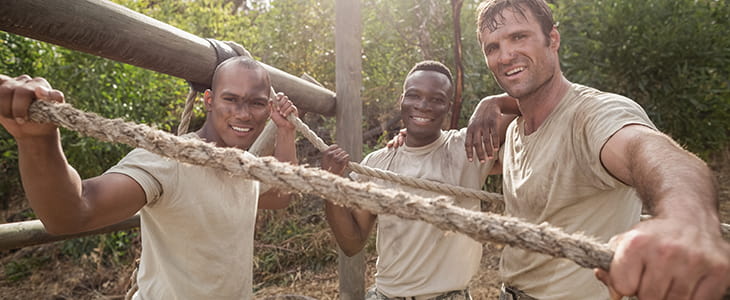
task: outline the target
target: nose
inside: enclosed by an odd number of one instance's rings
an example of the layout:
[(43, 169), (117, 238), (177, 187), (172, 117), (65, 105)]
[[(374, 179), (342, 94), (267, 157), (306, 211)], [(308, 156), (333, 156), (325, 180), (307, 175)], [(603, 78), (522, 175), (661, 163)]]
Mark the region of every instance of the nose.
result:
[(417, 102), (414, 106), (417, 110), (422, 110), (420, 111), (428, 110), (429, 108), (428, 102), (429, 102), (427, 98), (423, 97), (420, 97)]
[(246, 102), (235, 105), (234, 112), (234, 116), (238, 119), (243, 120), (247, 120), (251, 119), (252, 116), (250, 108)]
[(511, 63), (515, 56), (515, 52), (513, 47), (509, 45), (501, 45), (498, 51), (498, 63), (501, 64), (507, 65)]

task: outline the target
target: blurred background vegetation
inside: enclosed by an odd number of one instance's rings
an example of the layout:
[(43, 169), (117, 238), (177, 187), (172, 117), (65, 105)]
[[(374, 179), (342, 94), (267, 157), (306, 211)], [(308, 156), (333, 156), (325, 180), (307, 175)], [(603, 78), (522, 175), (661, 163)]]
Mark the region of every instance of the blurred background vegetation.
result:
[[(555, 0), (550, 2), (554, 9), (562, 39), (561, 51), (563, 70), (569, 80), (633, 98), (645, 108), (658, 127), (672, 136), (688, 149), (707, 160), (717, 151), (726, 151), (730, 119), (730, 4), (723, 0)], [(257, 59), (297, 76), (307, 73), (331, 90), (335, 90), (334, 0), (190, 0), (114, 0), (119, 4), (202, 37), (236, 41), (246, 47)], [(42, 76), (67, 95), (67, 101), (79, 108), (112, 118), (118, 117), (171, 131), (177, 125), (187, 87), (183, 80), (0, 31), (0, 74)], [(364, 149), (366, 153), (382, 146), (399, 127), (396, 103), (405, 74), (415, 62), (425, 59), (440, 60), (455, 69), (451, 2), (440, 0), (363, 0), (363, 113)], [(267, 284), (286, 279), (301, 264), (317, 267), (336, 260), (335, 245), (322, 236), (327, 234), (320, 201), (303, 195), (303, 199), (284, 212), (261, 212), (257, 235), (257, 270), (255, 282)], [(461, 16), (464, 76), (463, 108), (458, 116), (460, 126), (465, 126), (472, 109), (482, 97), (500, 92), (486, 66), (475, 36), (475, 11), (478, 0), (464, 0)], [(130, 150), (127, 146), (104, 143), (63, 130), (63, 145), (70, 163), (85, 177), (97, 176)], [(114, 234), (65, 242), (60, 255), (79, 257), (91, 253), (107, 255), (111, 264), (130, 263), (129, 248), (137, 233), (132, 232), (128, 234)], [(17, 153), (14, 141), (4, 129), (0, 129), (0, 202), (6, 212), (17, 202), (24, 203), (17, 170)], [(5, 266), (6, 277), (20, 280), (33, 268), (48, 260), (41, 255), (23, 265), (17, 261)], [(308, 114), (306, 120), (331, 144), (335, 119)], [(31, 210), (23, 209), (5, 215), (6, 222), (32, 218)], [(304, 151), (302, 161), (316, 166), (317, 151)], [(202, 109), (197, 107), (197, 125), (203, 121)]]

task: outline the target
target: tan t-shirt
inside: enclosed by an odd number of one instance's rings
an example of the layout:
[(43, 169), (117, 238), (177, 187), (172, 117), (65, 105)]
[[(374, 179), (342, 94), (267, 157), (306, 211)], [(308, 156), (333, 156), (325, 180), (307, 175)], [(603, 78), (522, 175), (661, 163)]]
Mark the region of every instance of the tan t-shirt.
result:
[[(572, 83), (568, 92), (538, 130), (529, 135), (524, 135), (524, 119), (518, 118), (509, 125), (502, 159), (504, 176), (503, 190), (506, 204), (506, 214), (537, 224), (547, 222), (570, 233), (582, 232), (606, 243), (612, 236), (627, 230), (639, 221), (641, 210), (641, 202), (634, 189), (622, 183), (609, 174), (600, 161), (600, 151), (608, 139), (621, 128), (630, 124), (641, 124), (652, 128), (656, 128), (641, 107), (630, 99)], [(555, 259), (548, 256), (507, 246), (503, 252), (500, 269), (503, 281), (541, 300), (558, 300), (609, 299), (607, 288), (593, 276), (592, 270), (583, 268), (566, 259)]]
[[(478, 269), (482, 253), (481, 244), (462, 234), (442, 231), (425, 222), (408, 220), (389, 215), (378, 215), (377, 244), (378, 258), (375, 279), (377, 288), (388, 297), (396, 297), (431, 295), (466, 288), (468, 283)], [(428, 145), (421, 147), (402, 147), (395, 150), (389, 149), (381, 149), (370, 154), (362, 161), (362, 165), (394, 172), (399, 174), (476, 189), (480, 190), (494, 161), (482, 164), (477, 161), (470, 163), (466, 158), (464, 146), (465, 129), (458, 131), (454, 130), (442, 133), (439, 139)], [(468, 199), (456, 199), (454, 204), (469, 209), (480, 211), (480, 200)], [(425, 197), (440, 196), (434, 193), (402, 186), (396, 188)], [(395, 187), (393, 183), (380, 180), (373, 180), (385, 186)]]
[(179, 163), (141, 149), (135, 149), (106, 173), (124, 173), (139, 183), (146, 193), (147, 203), (140, 211), (141, 223), (142, 252), (137, 279), (139, 289), (133, 299), (252, 299), (253, 234), (258, 200), (259, 182), (235, 177), (215, 169)]

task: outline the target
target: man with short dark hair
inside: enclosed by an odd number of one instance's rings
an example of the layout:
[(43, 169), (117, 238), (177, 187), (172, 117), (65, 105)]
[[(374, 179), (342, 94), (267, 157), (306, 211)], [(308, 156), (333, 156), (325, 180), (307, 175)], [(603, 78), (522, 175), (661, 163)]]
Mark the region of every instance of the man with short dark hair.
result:
[[(338, 243), (346, 255), (354, 255), (364, 247), (377, 217), (378, 220), (377, 241), (378, 262), (374, 288), (369, 291), (366, 300), (402, 299), (424, 299), (455, 300), (471, 299), (467, 288), (470, 280), (479, 268), (482, 251), (481, 244), (462, 234), (453, 232), (445, 232), (426, 222), (401, 219), (395, 216), (383, 215), (378, 216), (365, 210), (344, 208), (326, 201), (326, 215)], [(380, 149), (366, 156), (361, 165), (390, 171), (407, 176), (426, 179), (476, 189), (481, 188), (491, 167), (491, 161), (483, 164), (467, 161), (464, 149), (465, 130), (442, 131), (442, 127), (448, 118), (454, 89), (450, 71), (443, 64), (432, 61), (424, 61), (415, 65), (407, 75), (399, 102), (402, 120), (408, 132), (404, 146), (394, 149)], [(343, 173), (350, 156), (334, 144), (324, 154), (321, 167), (338, 175)], [(480, 202), (476, 199), (455, 198), (453, 203), (467, 209), (480, 211)], [(372, 180), (385, 186), (396, 187), (421, 196), (434, 197), (435, 193), (396, 185), (382, 180)], [(369, 180), (359, 175), (359, 180)]]
[[(31, 206), (50, 233), (63, 234), (87, 231), (120, 222), (139, 211), (141, 218), (142, 251), (137, 280), (139, 288), (132, 299), (252, 299), (253, 233), (257, 208), (285, 208), (290, 200), (289, 194), (270, 191), (259, 196), (259, 182), (232, 176), (221, 170), (185, 164), (156, 155), (143, 149), (135, 149), (101, 176), (82, 180), (74, 169), (67, 163), (61, 147), (59, 131), (55, 125), (33, 123), (26, 120), (30, 104), (37, 100), (63, 102), (65, 97), (42, 78), (31, 78), (25, 75), (14, 78), (0, 75), (0, 123), (17, 140), (20, 172), (25, 192)], [(274, 108), (269, 99), (271, 85), (267, 71), (256, 61), (240, 56), (223, 61), (216, 69), (211, 89), (206, 91), (204, 96), (207, 118), (201, 129), (184, 137), (190, 139), (201, 139), (221, 147), (249, 148), (259, 134), (270, 116), (278, 127), (274, 156), (281, 161), (297, 163), (294, 143), (295, 129), (285, 118), (288, 114), (296, 113), (296, 109), (282, 93), (278, 97), (279, 108)]]
[[(499, 161), (502, 167), (506, 214), (539, 224), (546, 222), (570, 232), (583, 232), (607, 243), (612, 237), (616, 252), (609, 271), (596, 270), (596, 276), (610, 288), (611, 293), (595, 278), (591, 270), (584, 269), (572, 262), (507, 246), (503, 251), (500, 268), (504, 286), (502, 299), (604, 299), (635, 295), (642, 299), (720, 299), (730, 283), (730, 245), (722, 239), (717, 208), (718, 196), (714, 176), (705, 163), (676, 144), (672, 139), (658, 131), (641, 107), (629, 98), (569, 82), (562, 74), (559, 61), (560, 34), (554, 24), (549, 6), (542, 0), (495, 0), (482, 2), (478, 10), (478, 37), (488, 66), (497, 82), (508, 95), (517, 99), (518, 117), (509, 125)], [(476, 109), (467, 137), (466, 148), (476, 147), (479, 158), (486, 152), (483, 141), (492, 141), (484, 125), (490, 113), (490, 101), (485, 101)], [(643, 204), (654, 216), (651, 220), (638, 223)]]

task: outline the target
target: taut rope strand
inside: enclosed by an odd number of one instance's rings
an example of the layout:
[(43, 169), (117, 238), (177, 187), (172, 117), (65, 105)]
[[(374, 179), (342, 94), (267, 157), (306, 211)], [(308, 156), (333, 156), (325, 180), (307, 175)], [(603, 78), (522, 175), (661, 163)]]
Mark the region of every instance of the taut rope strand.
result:
[[(354, 162), (349, 162), (348, 167), (353, 171), (371, 177), (382, 179), (417, 188), (436, 192), (442, 194), (477, 199), (486, 202), (489, 206), (489, 211), (499, 211), (503, 210), (504, 204), (502, 195), (494, 193), (447, 184), (419, 178), (404, 176), (388, 171), (367, 167)], [(296, 129), (320, 151), (325, 151), (329, 146), (319, 137), (299, 118), (290, 114), (287, 118), (291, 123), (295, 125)], [(228, 45), (240, 55), (250, 58), (253, 58), (249, 51), (244, 47), (238, 43), (226, 41), (224, 43)], [(275, 98), (276, 92), (271, 87), (271, 98)]]
[(455, 206), (442, 197), (428, 199), (403, 192), (386, 189), (372, 183), (357, 183), (323, 170), (287, 164), (270, 157), (258, 158), (246, 156), (241, 149), (217, 147), (199, 140), (182, 138), (143, 125), (126, 122), (120, 119), (106, 119), (92, 113), (85, 113), (74, 108), (70, 105), (36, 101), (30, 106), (30, 118), (36, 122), (50, 122), (104, 141), (125, 143), (133, 147), (143, 148), (151, 152), (183, 162), (221, 169), (232, 174), (257, 180), (284, 190), (314, 194), (339, 204), (367, 210), (377, 214), (392, 214), (406, 219), (423, 220), (443, 230), (461, 232), (480, 242), (497, 242), (557, 257), (571, 259), (583, 267), (608, 269), (612, 258), (612, 252), (606, 245), (579, 234), (568, 234), (547, 224), (536, 225), (523, 222), (515, 218), (473, 211)]
[[(393, 172), (364, 166), (354, 162), (349, 162), (348, 167), (353, 171), (365, 175), (398, 183), (409, 186), (440, 193), (446, 195), (468, 197), (466, 198), (478, 199), (487, 203), (490, 205), (490, 211), (495, 212), (502, 211), (504, 207), (504, 202), (503, 195), (499, 194), (442, 183), (429, 180), (401, 175)], [(290, 114), (287, 119), (295, 125), (296, 129), (320, 151), (325, 151), (329, 146), (309, 128), (307, 124), (297, 117)], [(727, 239), (730, 239), (730, 224), (723, 224), (721, 226), (722, 235)], [(649, 215), (642, 215), (640, 220), (644, 221), (652, 217)]]
[(191, 86), (188, 94), (186, 100), (184, 109), (182, 113), (181, 120), (177, 130), (177, 134), (180, 135), (187, 133), (193, 115), (193, 111), (194, 105), (198, 95), (198, 92)]
[[(482, 200), (490, 205), (490, 211), (501, 211), (505, 205), (501, 194), (494, 193), (447, 184), (424, 179), (400, 175), (393, 172), (364, 166), (354, 162), (349, 162), (348, 167), (353, 171), (368, 176), (394, 182), (405, 185), (422, 189), (437, 192), (446, 195), (457, 196)], [(319, 151), (325, 151), (329, 146), (308, 127), (302, 120), (290, 114), (287, 118), (307, 140), (309, 140)]]

